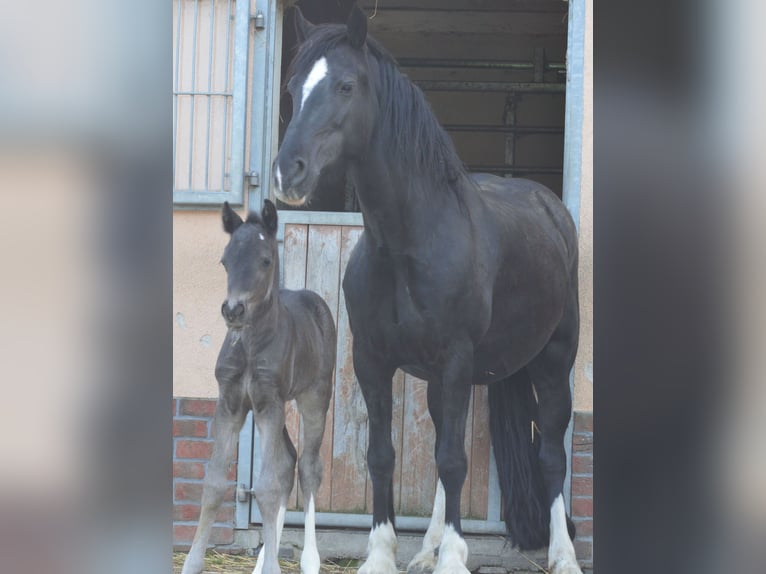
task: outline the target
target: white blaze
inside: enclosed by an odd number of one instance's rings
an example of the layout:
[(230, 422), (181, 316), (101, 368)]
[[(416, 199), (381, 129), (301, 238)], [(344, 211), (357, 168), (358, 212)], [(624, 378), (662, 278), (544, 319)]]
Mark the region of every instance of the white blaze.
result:
[(302, 110), (303, 106), (313, 90), (322, 79), (326, 76), (328, 71), (326, 58), (323, 57), (318, 60), (315, 63), (307, 77), (302, 89), (302, 96), (300, 110)]

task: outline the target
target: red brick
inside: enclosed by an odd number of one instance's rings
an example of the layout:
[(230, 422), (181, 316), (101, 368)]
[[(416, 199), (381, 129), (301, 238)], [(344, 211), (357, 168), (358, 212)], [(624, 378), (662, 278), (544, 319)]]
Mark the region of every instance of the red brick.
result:
[(173, 537), (174, 543), (179, 542), (184, 542), (189, 543), (193, 540), (194, 534), (196, 530), (196, 526), (192, 525), (174, 525), (173, 530)]
[(176, 445), (176, 457), (179, 458), (204, 459), (209, 459), (212, 453), (213, 446), (213, 442), (205, 442), (197, 440), (179, 440)]
[[(202, 497), (203, 483), (199, 482), (179, 482), (177, 481), (174, 486), (174, 500), (179, 501), (200, 502)], [(227, 487), (224, 496), (224, 502), (235, 502), (235, 497), (236, 485), (231, 485)]]
[(173, 409), (172, 416), (175, 417), (177, 416), (178, 412), (178, 402), (176, 398), (172, 399), (172, 405)]
[(593, 447), (593, 439), (592, 435), (580, 435), (576, 433), (573, 436), (573, 453), (592, 453)]
[(208, 422), (203, 420), (183, 419), (177, 419), (173, 421), (173, 436), (178, 437), (182, 436), (187, 437), (207, 438), (208, 434)]
[(593, 544), (592, 541), (584, 540), (576, 540), (574, 543), (576, 557), (580, 563), (586, 562), (589, 563), (592, 561), (592, 548)]
[(205, 464), (201, 462), (178, 461), (174, 461), (173, 466), (173, 478), (198, 479), (203, 479), (205, 472)]
[(572, 497), (572, 513), (573, 517), (593, 517), (593, 499), (589, 497), (587, 498), (582, 498)]
[(576, 528), (576, 534), (578, 539), (585, 537), (593, 537), (593, 522), (590, 518), (586, 520), (576, 520), (574, 521)]
[(201, 501), (203, 485), (200, 481), (200, 483), (176, 482), (174, 486), (174, 499), (178, 501), (191, 501), (199, 503)]
[(577, 474), (593, 474), (593, 460), (592, 456), (588, 455), (574, 455), (572, 458), (572, 473)]
[(576, 411), (574, 414), (574, 433), (593, 432), (593, 415), (592, 411)]
[[(200, 516), (201, 506), (197, 504), (175, 504), (173, 511), (173, 520), (188, 522), (190, 521), (197, 522)], [(233, 523), (235, 518), (235, 507), (230, 505), (222, 505), (218, 511), (215, 518), (215, 522), (228, 523)]]
[(217, 401), (214, 399), (180, 399), (180, 405), (179, 414), (185, 416), (213, 417)]
[(237, 464), (238, 463), (234, 462), (230, 464), (229, 469), (227, 475), (227, 480), (232, 481), (236, 481), (237, 477)]
[(593, 481), (592, 477), (578, 477), (576, 476), (571, 479), (572, 496), (593, 496)]

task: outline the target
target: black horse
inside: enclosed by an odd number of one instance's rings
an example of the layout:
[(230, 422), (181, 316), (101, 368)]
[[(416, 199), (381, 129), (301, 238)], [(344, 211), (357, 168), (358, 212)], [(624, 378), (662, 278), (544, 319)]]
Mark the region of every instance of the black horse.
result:
[(346, 169), (354, 184), (363, 215), (365, 229), (347, 265), (343, 285), (353, 339), (354, 368), (366, 402), (370, 424), (368, 462), (373, 488), (373, 522), (367, 560), (359, 573), (395, 574), (395, 535), (392, 486), (395, 453), (391, 440), (392, 376), (397, 368), (428, 381), (428, 406), (436, 431), (435, 456), (440, 480), (431, 521), (422, 549), (409, 565), (409, 572), (466, 573), (467, 548), (460, 526), (459, 501), (468, 466), (463, 445), (471, 385), (489, 384), (491, 433), (504, 501), (504, 515), (512, 541), (524, 549), (548, 545), (550, 570), (557, 574), (580, 573), (572, 544), (573, 528), (565, 513), (562, 491), (567, 464), (563, 437), (572, 412), (569, 376), (577, 351), (579, 326), (576, 229), (568, 212), (552, 191), (533, 181), (467, 174), (449, 137), (438, 124), (421, 91), (401, 74), (393, 58), (367, 34), (367, 17), (355, 6), (346, 25), (312, 25), (297, 13), (300, 46), (291, 65), (287, 86), (295, 108), (273, 169), (278, 198), (290, 204), (302, 205), (315, 189), (321, 174), (328, 169)]
[(319, 574), (320, 561), (316, 545), (314, 496), (322, 479), (322, 465), (319, 456), (332, 389), (336, 354), (336, 333), (333, 317), (325, 301), (313, 291), (280, 289), (277, 244), (277, 210), (267, 199), (260, 215), (252, 212), (244, 222), (225, 202), (222, 215), (224, 229), (231, 237), (221, 261), (227, 271), (228, 295), (221, 308), (228, 330), (214, 371), (219, 385), (219, 398), (214, 419), (215, 444), (205, 478), (199, 524), (182, 574), (200, 574), (204, 565), (204, 555), (215, 515), (222, 502), (227, 485), (226, 475), (230, 461), (235, 458), (237, 437), (248, 411), (252, 409), (260, 437), (263, 464), (254, 492), (263, 520), (263, 547), (257, 559), (255, 573), (276, 574), (280, 572), (277, 555), (287, 501), (293, 485), (297, 454), (285, 427), (285, 402), (294, 399), (301, 414), (304, 443), (298, 466), (305, 513), (305, 541), (301, 564), (303, 574)]

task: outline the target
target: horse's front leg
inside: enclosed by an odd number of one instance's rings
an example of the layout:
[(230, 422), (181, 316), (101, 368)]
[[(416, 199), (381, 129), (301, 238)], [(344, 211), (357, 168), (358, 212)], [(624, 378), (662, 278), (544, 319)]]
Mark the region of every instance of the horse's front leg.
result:
[(369, 538), (367, 558), (359, 570), (359, 574), (395, 574), (397, 570), (395, 559), (397, 542), (394, 526), (395, 519), (393, 504), (393, 474), (395, 462), (395, 453), (391, 436), (392, 414), (392, 378), (395, 369), (389, 366), (379, 357), (363, 348), (355, 339), (353, 353), (355, 372), (363, 394), (368, 412), (369, 440), (367, 459), (373, 490), (373, 523)]
[(468, 574), (466, 565), (468, 554), (467, 545), (463, 537), (460, 520), (460, 502), (461, 492), (467, 472), (467, 460), (464, 447), (465, 428), (471, 391), (471, 381), (473, 370), (473, 344), (469, 341), (464, 341), (451, 347), (442, 375), (439, 401), (441, 416), (434, 419), (434, 423), (439, 425), (437, 437), (436, 461), (440, 480), (444, 489), (444, 525), (434, 574)]
[(219, 397), (214, 418), (215, 439), (212, 454), (205, 474), (199, 522), (191, 548), (184, 562), (182, 574), (200, 574), (204, 567), (204, 556), (216, 514), (222, 503), (228, 483), (227, 478), (229, 464), (235, 459), (238, 434), (243, 424), (247, 411), (244, 405), (245, 383), (243, 379), (244, 365), (243, 347), (231, 336), (227, 335), (216, 366), (216, 375), (219, 385)]
[(296, 453), (285, 427), (284, 403), (276, 397), (266, 400), (254, 399), (254, 417), (258, 428), (261, 445), (261, 470), (254, 490), (256, 499), (263, 521), (262, 532), (263, 544), (253, 574), (279, 574), (278, 550), (288, 498), (293, 484), (296, 459)]

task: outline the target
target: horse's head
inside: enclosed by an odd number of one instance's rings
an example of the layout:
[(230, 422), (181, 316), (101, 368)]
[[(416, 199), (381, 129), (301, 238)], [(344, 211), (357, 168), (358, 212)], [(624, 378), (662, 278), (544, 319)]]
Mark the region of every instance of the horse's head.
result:
[(253, 310), (258, 304), (269, 300), (278, 280), (277, 223), (277, 211), (273, 203), (266, 199), (260, 215), (252, 212), (244, 222), (229, 206), (228, 202), (224, 203), (222, 217), (224, 230), (230, 235), (230, 239), (224, 251), (221, 261), (227, 272), (227, 299), (223, 302), (221, 310), (228, 327), (241, 327), (250, 319)]
[(370, 78), (366, 44), (367, 32), (367, 18), (355, 4), (347, 25), (328, 25), (314, 26), (304, 19), (300, 11), (296, 9), (297, 29), (301, 44), (291, 67), (287, 88), (293, 100), (293, 113), (272, 171), (277, 196), (281, 201), (293, 205), (303, 205), (316, 187), (324, 169), (333, 166), (344, 169), (347, 160), (363, 155), (368, 146), (375, 121), (377, 105)]

